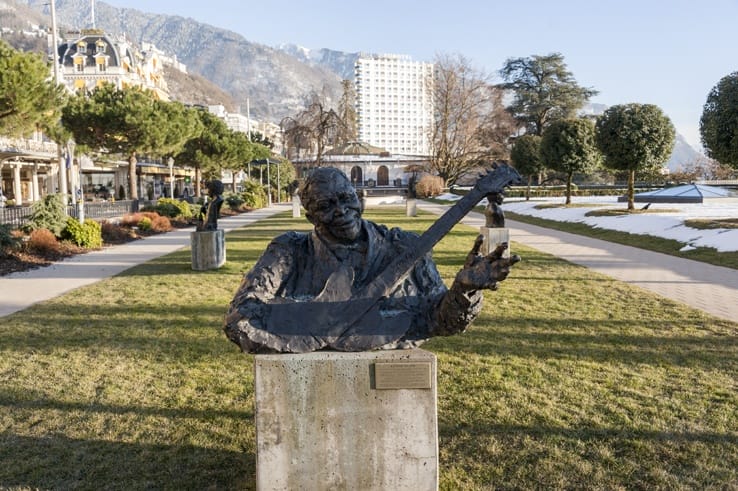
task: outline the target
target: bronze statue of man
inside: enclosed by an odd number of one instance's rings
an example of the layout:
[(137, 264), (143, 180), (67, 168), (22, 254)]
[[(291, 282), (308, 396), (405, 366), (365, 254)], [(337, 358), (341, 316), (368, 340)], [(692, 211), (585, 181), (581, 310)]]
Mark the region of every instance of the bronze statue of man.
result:
[(217, 222), (223, 201), (222, 195), (224, 191), (224, 186), (221, 180), (213, 180), (207, 182), (208, 198), (201, 208), (196, 227), (196, 231), (212, 231), (217, 230)]
[[(282, 352), (301, 353), (325, 349), (356, 351), (413, 348), (433, 336), (461, 333), (475, 319), (481, 309), (482, 289), (496, 289), (498, 282), (504, 280), (518, 257), (502, 258), (506, 245), (486, 257), (478, 254), (482, 241), (478, 239), (450, 288), (445, 286), (429, 253), (413, 259), (419, 238), (416, 234), (362, 220), (360, 201), (348, 178), (338, 169), (322, 167), (314, 170), (306, 179), (299, 193), (308, 219), (315, 228), (309, 233), (289, 232), (275, 238), (252, 269), (246, 274), (230, 305), (224, 329), (228, 337), (245, 352), (258, 353)], [(394, 276), (391, 270), (399, 257), (408, 257), (408, 271)]]

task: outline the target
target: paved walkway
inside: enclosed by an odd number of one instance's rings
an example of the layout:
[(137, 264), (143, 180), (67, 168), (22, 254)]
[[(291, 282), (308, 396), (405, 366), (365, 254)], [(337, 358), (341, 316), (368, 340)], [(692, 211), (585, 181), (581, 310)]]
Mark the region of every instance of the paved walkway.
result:
[[(738, 272), (733, 269), (718, 267), (698, 262), (508, 220), (512, 240), (554, 255), (699, 309), (721, 318), (738, 322)], [(47, 267), (0, 277), (0, 318), (36, 303), (55, 297), (74, 289), (117, 274), (131, 267), (188, 246), (190, 229), (181, 229), (169, 233), (77, 256)], [(282, 204), (240, 215), (219, 219), (219, 227), (228, 231), (292, 208), (290, 204)], [(474, 227), (482, 226), (485, 220), (481, 213), (471, 212), (462, 222)], [(419, 201), (419, 208), (441, 215), (448, 207)]]
[[(573, 263), (578, 264), (620, 280), (646, 289), (668, 298), (681, 302), (721, 318), (738, 322), (738, 273), (735, 269), (720, 267), (677, 257), (549, 229), (506, 219), (512, 240), (562, 258)], [(482, 213), (471, 212), (461, 222), (474, 227), (480, 227), (486, 222)], [(448, 207), (419, 201), (419, 208), (437, 214), (442, 214)]]
[[(0, 277), (0, 318), (28, 307), (36, 303), (55, 297), (72, 290), (115, 275), (127, 269), (190, 245), (190, 233), (195, 227), (177, 230), (116, 246), (75, 256), (45, 267)], [(231, 217), (220, 218), (217, 226), (227, 232), (291, 208), (291, 204), (279, 204), (266, 209), (261, 209)]]

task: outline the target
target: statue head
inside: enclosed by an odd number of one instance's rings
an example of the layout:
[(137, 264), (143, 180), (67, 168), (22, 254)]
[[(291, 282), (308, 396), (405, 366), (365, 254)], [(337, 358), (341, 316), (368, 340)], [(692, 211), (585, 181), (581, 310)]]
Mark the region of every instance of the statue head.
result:
[(327, 240), (346, 244), (355, 242), (361, 236), (361, 204), (355, 190), (346, 175), (338, 169), (329, 167), (321, 167), (312, 171), (305, 180), (300, 190), (300, 198), (306, 211), (306, 217), (315, 227), (320, 236)]
[(208, 190), (208, 196), (213, 197), (222, 195), (224, 191), (224, 185), (222, 181), (218, 180), (212, 180), (208, 181), (206, 185)]

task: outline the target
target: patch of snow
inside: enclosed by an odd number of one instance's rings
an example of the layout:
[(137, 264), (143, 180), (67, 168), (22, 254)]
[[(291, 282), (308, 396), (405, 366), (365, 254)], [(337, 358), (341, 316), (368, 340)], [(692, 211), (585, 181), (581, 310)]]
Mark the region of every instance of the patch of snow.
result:
[(702, 218), (709, 219), (738, 217), (738, 203), (653, 203), (649, 208), (649, 213), (613, 216), (587, 217), (586, 213), (593, 210), (624, 209), (625, 203), (617, 203), (617, 196), (609, 197), (573, 197), (571, 201), (579, 206), (569, 208), (559, 207), (536, 209), (537, 204), (563, 204), (563, 198), (530, 200), (531, 201), (506, 199), (503, 204), (503, 209), (523, 215), (533, 216), (555, 221), (578, 222), (594, 227), (631, 233), (655, 236), (675, 240), (693, 248), (702, 247), (711, 247), (720, 252), (738, 251), (738, 229), (710, 229), (700, 230), (683, 225), (685, 220)]

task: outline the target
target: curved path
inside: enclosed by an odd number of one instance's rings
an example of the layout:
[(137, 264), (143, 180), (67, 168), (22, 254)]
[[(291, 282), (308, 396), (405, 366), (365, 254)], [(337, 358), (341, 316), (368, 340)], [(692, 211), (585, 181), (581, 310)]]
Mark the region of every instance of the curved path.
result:
[[(510, 220), (505, 220), (512, 240), (589, 268), (617, 279), (646, 289), (668, 298), (681, 302), (723, 319), (738, 322), (738, 270), (715, 266), (691, 260), (541, 227)], [(481, 227), (486, 222), (482, 213), (471, 212), (461, 222), (474, 227)], [(446, 210), (447, 206), (418, 201), (418, 208), (440, 215)]]
[[(45, 267), (0, 277), (0, 318), (28, 307), (33, 304), (55, 297), (79, 287), (87, 285), (115, 275), (127, 269), (190, 245), (190, 234), (194, 227), (170, 232), (84, 254), (77, 255)], [(227, 232), (291, 208), (291, 205), (280, 204), (231, 217), (224, 217), (218, 220), (218, 227)]]

